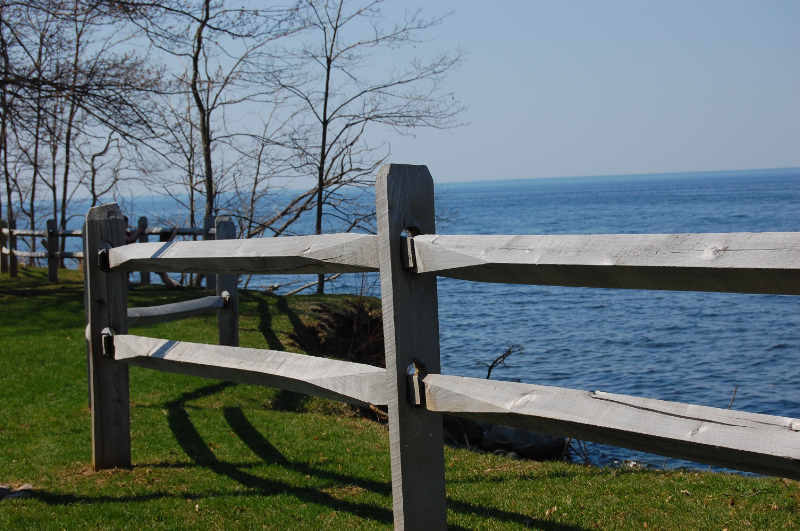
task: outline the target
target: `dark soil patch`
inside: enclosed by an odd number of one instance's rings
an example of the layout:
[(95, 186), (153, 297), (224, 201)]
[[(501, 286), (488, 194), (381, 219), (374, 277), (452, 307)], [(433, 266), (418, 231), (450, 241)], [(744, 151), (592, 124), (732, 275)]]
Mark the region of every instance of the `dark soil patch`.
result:
[(381, 367), (385, 367), (385, 357), (381, 307), (369, 299), (360, 299), (349, 304), (333, 306), (323, 303), (318, 303), (308, 307), (307, 320), (304, 315), (303, 323), (295, 326), (290, 338), (299, 348), (311, 355), (322, 356)]

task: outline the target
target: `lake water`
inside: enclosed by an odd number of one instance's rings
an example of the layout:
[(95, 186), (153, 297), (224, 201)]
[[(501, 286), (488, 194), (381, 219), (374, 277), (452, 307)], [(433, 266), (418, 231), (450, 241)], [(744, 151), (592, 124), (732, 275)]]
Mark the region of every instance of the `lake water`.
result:
[[(548, 287), (474, 283), (448, 279), (438, 279), (443, 373), (485, 377), (487, 363), (515, 343), (525, 349), (508, 360), (508, 368), (495, 369), (491, 378), (587, 390), (595, 390), (726, 408), (737, 388), (732, 409), (800, 418), (800, 297), (783, 296)], [(438, 205), (456, 214), (453, 220), (440, 224), (439, 234), (552, 234), (734, 232), (800, 231), (800, 170), (782, 170), (627, 177), (527, 180), (438, 186)], [(662, 467), (665, 458), (622, 449), (589, 444), (591, 462), (603, 465), (628, 459)], [(667, 467), (689, 465), (671, 459)]]

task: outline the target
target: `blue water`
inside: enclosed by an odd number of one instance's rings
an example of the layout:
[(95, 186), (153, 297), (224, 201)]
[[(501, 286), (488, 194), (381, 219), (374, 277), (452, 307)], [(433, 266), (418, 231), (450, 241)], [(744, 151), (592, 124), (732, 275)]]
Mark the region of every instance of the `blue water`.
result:
[[(783, 296), (548, 287), (487, 284), (438, 279), (443, 373), (485, 377), (487, 363), (514, 343), (525, 349), (508, 360), (509, 368), (495, 369), (491, 378), (587, 390), (596, 390), (725, 408), (738, 388), (732, 409), (800, 418), (800, 297)], [(800, 231), (800, 170), (783, 170), (629, 177), (529, 180), (439, 186), (438, 205), (456, 214), (436, 231), (445, 234), (540, 234)], [(601, 445), (588, 445), (592, 462), (603, 465), (632, 459), (653, 466), (663, 467), (665, 458)], [(688, 465), (671, 459), (667, 467)]]

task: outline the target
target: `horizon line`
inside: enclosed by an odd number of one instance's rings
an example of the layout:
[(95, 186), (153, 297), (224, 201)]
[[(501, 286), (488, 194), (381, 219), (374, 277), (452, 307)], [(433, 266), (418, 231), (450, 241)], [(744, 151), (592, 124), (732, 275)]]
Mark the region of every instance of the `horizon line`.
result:
[(465, 184), (493, 183), (516, 182), (520, 181), (545, 180), (595, 179), (606, 178), (635, 178), (640, 177), (644, 178), (661, 177), (699, 176), (711, 174), (727, 174), (763, 172), (767, 172), (800, 171), (800, 166), (790, 166), (788, 167), (758, 168), (746, 169), (720, 170), (706, 170), (690, 171), (616, 174), (610, 173), (606, 174), (584, 175), (556, 176), (534, 177), (527, 177), (500, 179), (484, 179), (453, 181), (443, 181), (435, 182), (436, 185)]

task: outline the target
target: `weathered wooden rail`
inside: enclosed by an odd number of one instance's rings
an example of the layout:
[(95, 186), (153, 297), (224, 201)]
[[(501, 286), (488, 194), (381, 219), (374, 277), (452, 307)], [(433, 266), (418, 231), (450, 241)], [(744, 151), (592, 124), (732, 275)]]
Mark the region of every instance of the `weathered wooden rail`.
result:
[[(9, 274), (10, 278), (18, 278), (18, 258), (29, 258), (46, 259), (48, 266), (48, 280), (52, 283), (58, 283), (58, 275), (59, 265), (63, 259), (83, 259), (83, 252), (60, 251), (59, 243), (61, 239), (69, 237), (83, 237), (83, 230), (58, 230), (56, 220), (47, 220), (47, 230), (15, 229), (13, 220), (11, 223), (0, 219), (0, 272)], [(148, 227), (148, 221), (146, 217), (139, 218), (135, 236), (139, 243), (147, 243), (150, 236), (158, 236), (163, 241), (175, 236), (200, 236), (207, 240), (213, 240), (215, 232), (214, 223), (214, 216), (207, 216), (203, 228), (181, 227), (177, 228), (161, 227)], [(47, 251), (23, 251), (17, 249), (17, 241), (18, 237), (45, 238)], [(150, 284), (150, 279), (149, 273), (141, 272), (141, 284)], [(213, 285), (208, 288), (214, 290)]]
[[(384, 165), (376, 181), (378, 235), (335, 235), (207, 242), (179, 242), (126, 246), (124, 220), (115, 204), (90, 209), (85, 228), (87, 335), (90, 349), (93, 458), (95, 469), (130, 465), (128, 365), (284, 389), (360, 404), (388, 404), (395, 528), (413, 530), (446, 529), (446, 493), (442, 439), (443, 412), (542, 432), (584, 439), (746, 471), (800, 479), (800, 420), (605, 393), (440, 375), (437, 275), (474, 281), (633, 289), (710, 291), (799, 295), (800, 291), (800, 233), (537, 236), (438, 236), (434, 234), (433, 181), (423, 166)], [(318, 273), (380, 271), (387, 369), (276, 351), (237, 348), (236, 275), (244, 273)], [(189, 303), (144, 309), (127, 309), (125, 279), (127, 270), (204, 272), (218, 274), (217, 295)], [(138, 323), (184, 317), (206, 311), (217, 311), (221, 346), (201, 345), (129, 335), (128, 327)], [(227, 232), (225, 220), (218, 222), (217, 235)]]

